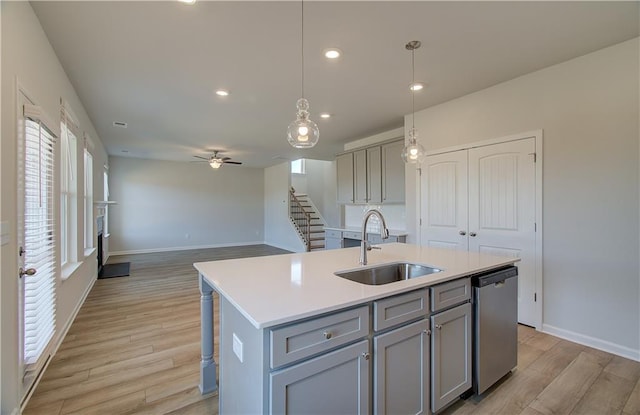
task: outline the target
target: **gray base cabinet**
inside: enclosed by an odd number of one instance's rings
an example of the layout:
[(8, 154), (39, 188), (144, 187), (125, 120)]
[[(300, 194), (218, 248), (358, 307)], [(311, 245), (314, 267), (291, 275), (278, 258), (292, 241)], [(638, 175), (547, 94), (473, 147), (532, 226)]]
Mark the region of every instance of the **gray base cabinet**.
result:
[(432, 330), (431, 342), (432, 352), (431, 405), (434, 413), (439, 411), (455, 400), (463, 393), (470, 389), (472, 385), (472, 343), (471, 339), (472, 333), (472, 325), (471, 303), (466, 303), (431, 316)]
[(374, 337), (374, 414), (429, 414), (429, 320), (425, 319)]
[(337, 350), (299, 364), (270, 374), (271, 405), (269, 409), (271, 414), (360, 414), (364, 415), (369, 413), (370, 390), (369, 385), (370, 379), (369, 340), (364, 340), (355, 344)]

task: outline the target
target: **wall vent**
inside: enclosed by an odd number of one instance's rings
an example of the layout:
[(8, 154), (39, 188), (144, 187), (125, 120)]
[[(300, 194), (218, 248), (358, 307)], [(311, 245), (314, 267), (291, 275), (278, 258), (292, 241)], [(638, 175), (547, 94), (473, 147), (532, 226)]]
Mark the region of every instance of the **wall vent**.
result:
[(113, 126), (123, 128), (127, 128), (127, 123), (125, 122), (114, 121), (113, 124)]

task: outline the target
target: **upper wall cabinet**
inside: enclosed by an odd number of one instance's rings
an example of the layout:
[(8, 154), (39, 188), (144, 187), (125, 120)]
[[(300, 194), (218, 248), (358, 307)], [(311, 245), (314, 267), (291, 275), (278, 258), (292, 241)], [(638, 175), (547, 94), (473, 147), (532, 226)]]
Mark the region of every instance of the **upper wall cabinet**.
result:
[(366, 204), (405, 203), (405, 183), (404, 164), (400, 156), (404, 143), (403, 139), (389, 143), (370, 147), (339, 155), (336, 160), (337, 170), (337, 202), (344, 204)]

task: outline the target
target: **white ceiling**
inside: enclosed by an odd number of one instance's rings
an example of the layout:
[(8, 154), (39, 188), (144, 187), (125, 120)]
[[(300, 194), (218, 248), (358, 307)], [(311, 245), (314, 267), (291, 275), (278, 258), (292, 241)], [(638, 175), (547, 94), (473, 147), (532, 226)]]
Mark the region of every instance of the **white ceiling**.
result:
[[(602, 48), (639, 35), (639, 2), (428, 2), (365, 1), (349, 2), (305, 1), (305, 95), (309, 99), (312, 119), (320, 126), (320, 143), (311, 150), (295, 150), (286, 142), (286, 126), (295, 119), (295, 104), (300, 95), (300, 2), (237, 2), (199, 1), (191, 7), (175, 1), (84, 1), (68, 2), (44, 1), (31, 3), (47, 35), (110, 155), (188, 161), (213, 149), (225, 150), (224, 154), (255, 168), (281, 163), (283, 158), (332, 159), (346, 142), (403, 125), (403, 115), (411, 112), (411, 54), (403, 46), (410, 40), (422, 40), (422, 47), (416, 51), (416, 80), (429, 82), (428, 88), (416, 94), (416, 110), (425, 108)], [(321, 54), (326, 47), (339, 47), (345, 54), (338, 61), (327, 61)], [(220, 98), (213, 93), (216, 88), (230, 89), (230, 97)], [(320, 111), (333, 113), (331, 120), (319, 120)], [(128, 129), (113, 127), (114, 120), (128, 123)]]

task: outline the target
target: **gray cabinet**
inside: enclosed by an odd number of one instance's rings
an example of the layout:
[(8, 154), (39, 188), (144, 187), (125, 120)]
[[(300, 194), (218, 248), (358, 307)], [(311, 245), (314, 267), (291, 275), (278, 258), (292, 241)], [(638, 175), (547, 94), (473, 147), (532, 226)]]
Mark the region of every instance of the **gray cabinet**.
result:
[(463, 393), (470, 389), (472, 380), (471, 342), (472, 328), (471, 304), (467, 302), (461, 305), (431, 316), (432, 329), (431, 344), (432, 351), (431, 394), (431, 406), (434, 413), (439, 411), (455, 400)]
[(381, 168), (382, 166), (381, 177), (382, 203), (405, 203), (405, 165), (401, 157), (401, 153), (404, 146), (404, 140), (385, 144), (381, 146)]
[(429, 414), (429, 322), (427, 318), (413, 323), (374, 337), (374, 414)]
[(270, 374), (270, 383), (271, 397), (269, 410), (270, 414), (301, 414), (306, 413), (325, 414), (360, 414), (364, 415), (370, 413), (370, 364), (369, 343), (367, 339), (357, 343), (320, 356), (315, 358)]
[(400, 155), (404, 144), (403, 139), (390, 143), (368, 147), (340, 155), (336, 157), (337, 173), (338, 203), (351, 204), (405, 203), (405, 167)]
[(348, 204), (354, 203), (354, 160), (353, 153), (348, 153), (337, 156), (336, 161), (337, 187), (337, 202)]

